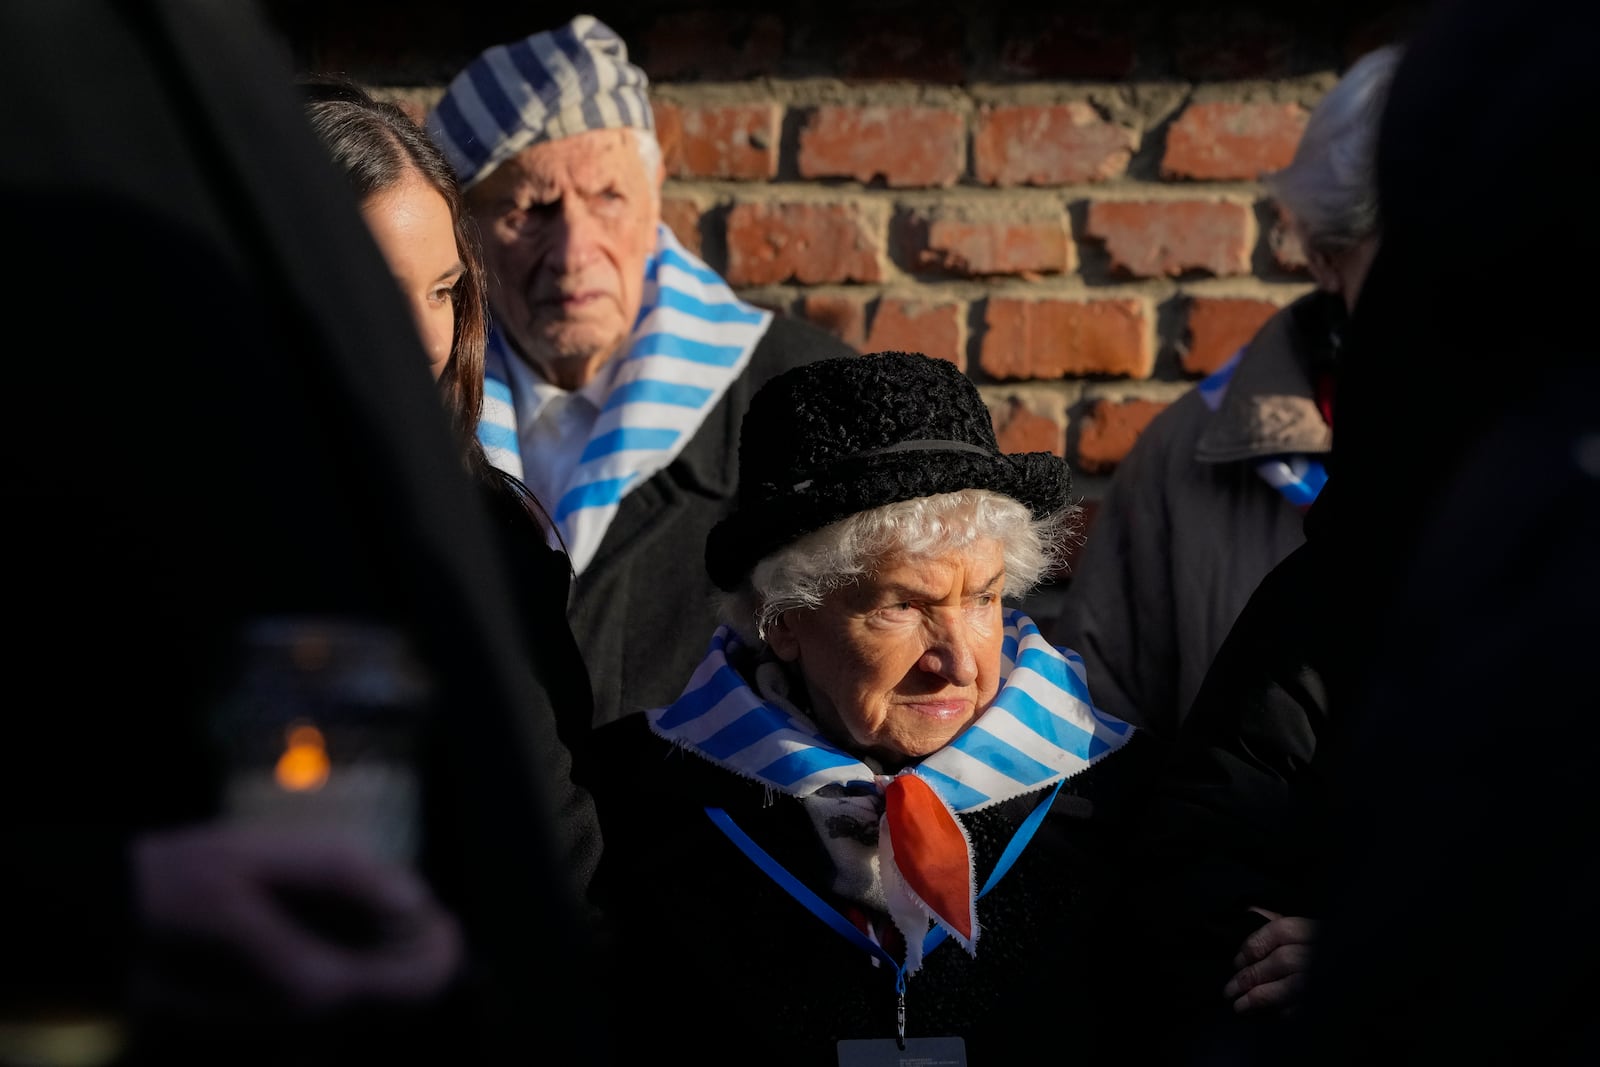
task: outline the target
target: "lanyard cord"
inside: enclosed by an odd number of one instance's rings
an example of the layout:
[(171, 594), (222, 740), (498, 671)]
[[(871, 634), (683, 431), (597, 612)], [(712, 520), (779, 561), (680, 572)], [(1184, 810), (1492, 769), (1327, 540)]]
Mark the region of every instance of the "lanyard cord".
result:
[[(882, 946), (867, 937), (852, 923), (769, 855), (719, 807), (705, 807), (705, 811), (714, 824), (759, 867), (782, 888), (835, 931), (858, 947), (884, 961), (895, 970), (897, 994), (904, 995), (906, 976), (903, 964), (898, 963)], [(1064, 776), (1027, 817), (1012, 838), (978, 894), (980, 899), (996, 885), (1020, 855), (1036, 831), (1065, 781)], [(935, 925), (924, 938), (923, 951), (926, 956), (949, 936), (942, 927)]]

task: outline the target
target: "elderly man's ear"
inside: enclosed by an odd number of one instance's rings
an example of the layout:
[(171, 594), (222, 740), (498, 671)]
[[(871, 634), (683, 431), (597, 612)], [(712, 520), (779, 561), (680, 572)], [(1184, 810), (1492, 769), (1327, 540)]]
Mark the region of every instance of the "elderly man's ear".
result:
[(655, 228), (662, 220), (662, 204), (666, 171), (664, 160), (653, 164), (653, 173), (646, 173), (646, 191), (647, 202), (644, 206), (648, 215), (649, 228), (653, 232)]

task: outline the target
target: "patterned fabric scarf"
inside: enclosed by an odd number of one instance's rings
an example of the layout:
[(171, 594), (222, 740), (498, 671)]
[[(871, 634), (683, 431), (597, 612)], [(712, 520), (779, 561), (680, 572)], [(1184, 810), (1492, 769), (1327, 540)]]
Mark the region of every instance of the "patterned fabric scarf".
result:
[[(657, 250), (647, 262), (641, 310), (623, 356), (619, 359), (594, 429), (565, 488), (549, 508), (576, 571), (581, 573), (591, 561), (623, 497), (674, 460), (744, 368), (773, 316), (740, 300), (716, 273), (683, 247), (664, 224), (658, 230)], [(498, 330), (493, 331), (486, 359), (485, 396), (478, 436), (492, 464), (520, 478), (528, 458), (520, 455), (515, 403), (507, 361), (517, 358)]]
[(1028, 616), (1013, 608), (1006, 612), (1000, 688), (991, 708), (943, 748), (892, 776), (825, 739), (814, 722), (788, 698), (781, 668), (770, 659), (755, 667), (749, 680), (735, 667), (753, 655), (726, 625), (715, 632), (706, 657), (674, 704), (646, 712), (652, 731), (729, 771), (801, 799), (835, 863), (835, 891), (889, 914), (907, 944), (906, 973), (917, 971), (930, 921), (939, 925), (969, 952), (975, 954), (979, 933), (970, 842), (958, 816), (1046, 788), (1085, 769), (1132, 738), (1134, 727), (1092, 707), (1080, 656), (1051, 646)]
[[(1280, 455), (1257, 461), (1256, 470), (1260, 476), (1300, 509), (1309, 508), (1327, 480), (1326, 466), (1314, 457), (1306, 455)], [(1219, 411), (1234, 372), (1244, 353), (1242, 348), (1224, 364), (1196, 386), (1203, 401), (1212, 412)]]

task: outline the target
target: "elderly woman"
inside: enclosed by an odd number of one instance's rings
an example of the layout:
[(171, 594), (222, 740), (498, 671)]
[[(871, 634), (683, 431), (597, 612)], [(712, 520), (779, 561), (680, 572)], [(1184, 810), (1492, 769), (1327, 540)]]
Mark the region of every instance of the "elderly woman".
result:
[(1086, 957), (1089, 924), (1118, 921), (1105, 892), (1114, 872), (1120, 810), (1143, 761), (1131, 726), (1094, 710), (1077, 656), (1047, 643), (1027, 615), (1005, 607), (1059, 562), (1076, 518), (1065, 462), (1050, 454), (1002, 455), (977, 388), (952, 364), (917, 354), (892, 352), (820, 360), (775, 377), (756, 394), (742, 427), (738, 509), (710, 532), (706, 567), (725, 596), (725, 618), (677, 702), (600, 730), (614, 780), (598, 790), (606, 848), (597, 888), (624, 935), (641, 1025), (624, 1038), (658, 1051), (675, 1043), (705, 1062), (862, 1063), (901, 1046), (950, 1063), (961, 1045), (973, 1063), (1020, 1062), (1023, 1056), (1094, 1045), (1094, 967)]

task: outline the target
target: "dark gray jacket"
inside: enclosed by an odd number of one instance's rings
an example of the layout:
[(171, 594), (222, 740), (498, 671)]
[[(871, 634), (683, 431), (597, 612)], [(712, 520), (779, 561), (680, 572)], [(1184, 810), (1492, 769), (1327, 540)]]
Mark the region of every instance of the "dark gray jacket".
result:
[(1329, 323), (1337, 320), (1326, 294), (1313, 293), (1284, 308), (1265, 324), (1244, 352), (1219, 409), (1213, 412), (1193, 389), (1152, 420), (1114, 475), (1064, 597), (1061, 615), (1048, 637), (1082, 654), (1096, 703), (1111, 714), (1165, 737), (1174, 734), (1227, 631), (1264, 574), (1304, 540), (1302, 512), (1258, 474), (1256, 462), (1281, 453), (1325, 456), (1332, 446), (1332, 432), (1316, 407), (1312, 387), (1314, 361), (1327, 355)]
[(845, 342), (804, 320), (776, 317), (757, 345), (750, 362), (675, 460), (623, 499), (592, 562), (576, 579), (569, 617), (589, 671), (594, 694), (594, 726), (674, 700), (705, 652), (706, 642), (718, 623), (713, 587), (703, 562), (708, 530), (732, 508), (737, 482), (737, 451), (740, 423), (753, 393), (772, 376), (811, 360), (854, 353)]

